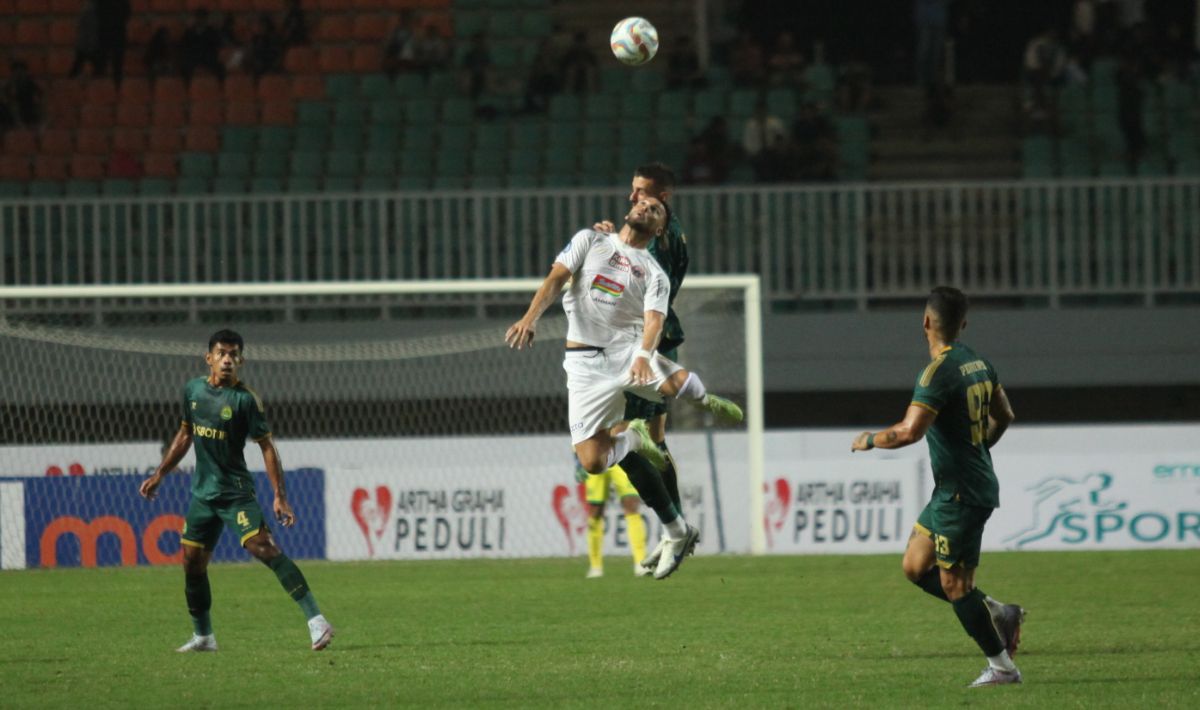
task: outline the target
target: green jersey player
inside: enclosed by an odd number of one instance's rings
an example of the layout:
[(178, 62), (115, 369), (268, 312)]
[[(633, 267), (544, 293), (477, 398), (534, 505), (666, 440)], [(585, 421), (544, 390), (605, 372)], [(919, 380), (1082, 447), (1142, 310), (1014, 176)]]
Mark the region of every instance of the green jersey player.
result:
[(246, 466), (243, 450), (248, 439), (259, 445), (274, 494), (273, 512), (278, 522), (288, 528), (294, 524), (294, 514), (287, 500), (282, 466), (258, 395), (237, 378), (244, 361), (242, 336), (230, 330), (220, 330), (210, 338), (205, 358), (210, 374), (190, 380), (183, 389), (181, 425), (156, 471), (139, 487), (142, 496), (152, 500), (165, 475), (175, 469), (195, 441), (196, 463), (192, 481), (192, 496), (181, 537), (187, 606), (193, 621), (194, 635), (178, 652), (217, 651), (210, 617), (211, 593), (206, 568), (225, 524), (235, 530), (243, 547), (270, 568), (307, 617), (312, 650), (322, 650), (330, 644), (334, 630), (321, 613), (301, 571), (274, 543), (267, 522), (256, 500), (254, 481)]
[[(684, 331), (673, 305), (686, 276), (689, 265), (687, 240), (677, 215), (671, 210), (668, 202), (675, 189), (675, 174), (666, 164), (655, 162), (639, 166), (635, 169), (629, 199), (632, 204), (646, 197), (657, 198), (668, 209), (668, 222), (665, 230), (649, 243), (648, 250), (668, 276), (670, 289), (668, 313), (664, 321), (663, 332), (657, 351), (672, 361), (678, 361), (678, 348), (684, 343)], [(665, 440), (667, 413), (667, 402), (654, 402), (627, 392), (624, 421), (644, 420), (652, 438), (664, 455), (667, 465), (662, 472), (663, 481), (675, 506), (682, 510), (676, 467)], [(644, 569), (655, 569), (667, 541), (665, 534), (656, 547), (642, 562)], [(612, 231), (613, 224), (606, 222), (595, 225), (601, 231)], [(624, 429), (622, 424), (614, 428), (614, 433)]]
[(1021, 683), (1021, 675), (1012, 660), (1018, 645), (1025, 611), (1018, 605), (1002, 604), (986, 596), (974, 583), (985, 523), (999, 503), (999, 490), (990, 452), (1015, 417), (993, 365), (957, 338), (966, 325), (967, 298), (960, 290), (940, 285), (932, 290), (926, 305), (923, 324), (931, 361), (920, 374), (904, 420), (881, 432), (863, 432), (853, 442), (852, 451), (903, 447), (927, 437), (935, 485), (931, 500), (919, 517), (908, 542), (902, 565), (907, 578), (931, 595), (951, 603), (960, 623), (988, 658), (989, 665), (971, 687)]

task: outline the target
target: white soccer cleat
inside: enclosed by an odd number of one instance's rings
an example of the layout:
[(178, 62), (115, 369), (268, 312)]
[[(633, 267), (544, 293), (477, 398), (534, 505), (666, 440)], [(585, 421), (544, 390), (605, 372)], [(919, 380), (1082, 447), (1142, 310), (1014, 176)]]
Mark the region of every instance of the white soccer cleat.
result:
[(590, 567), (587, 572), (585, 576), (586, 579), (591, 579), (604, 577), (603, 576), (604, 573), (602, 568)]
[(642, 568), (650, 572), (655, 570), (664, 550), (669, 543), (669, 539), (663, 536), (652, 551), (639, 563)]
[(1022, 677), (1019, 670), (1007, 671), (997, 669), (989, 666), (982, 673), (969, 687), (974, 688), (1010, 684), (1018, 684), (1022, 683)]
[(634, 450), (648, 461), (656, 469), (660, 471), (665, 470), (667, 463), (664, 455), (650, 435), (645, 421), (641, 419), (630, 420), (627, 426), (627, 430), (634, 433), (638, 438)]
[(642, 563), (634, 563), (633, 568), (633, 573), (635, 577), (644, 577), (652, 575), (654, 569), (643, 566), (644, 562)]
[(308, 620), (308, 626), (312, 643), (312, 650), (317, 651), (325, 649), (330, 643), (334, 635), (334, 629), (325, 618), (323, 615), (318, 615)]
[(203, 635), (194, 634), (189, 641), (175, 650), (180, 653), (197, 652), (214, 652), (219, 650), (213, 634)]
[(681, 539), (668, 541), (655, 570), (654, 576), (657, 581), (667, 578), (681, 565), (685, 557), (693, 553), (695, 547), (699, 540), (700, 530), (689, 524), (685, 535)]

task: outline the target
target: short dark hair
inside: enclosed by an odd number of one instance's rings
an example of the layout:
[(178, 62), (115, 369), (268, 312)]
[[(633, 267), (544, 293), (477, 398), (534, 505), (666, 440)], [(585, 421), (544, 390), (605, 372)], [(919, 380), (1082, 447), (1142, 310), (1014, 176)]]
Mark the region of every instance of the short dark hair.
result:
[(676, 178), (674, 172), (665, 164), (661, 162), (652, 162), (637, 166), (635, 170), (635, 177), (641, 177), (647, 179), (652, 180), (660, 190), (670, 190), (674, 188), (676, 183)]
[(927, 303), (927, 308), (935, 314), (940, 327), (938, 329), (942, 336), (948, 339), (953, 339), (958, 335), (967, 313), (969, 305), (966, 295), (959, 289), (948, 286), (937, 286), (931, 290)]
[(223, 329), (214, 333), (210, 338), (208, 344), (208, 351), (212, 351), (213, 347), (219, 343), (239, 346), (237, 347), (244, 352), (244, 341), (241, 335), (234, 331), (229, 329)]

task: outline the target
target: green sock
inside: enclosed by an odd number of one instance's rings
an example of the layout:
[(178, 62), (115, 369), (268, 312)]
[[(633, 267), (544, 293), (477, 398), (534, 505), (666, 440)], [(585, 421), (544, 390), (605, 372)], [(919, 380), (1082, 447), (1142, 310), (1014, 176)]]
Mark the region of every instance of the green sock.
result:
[(204, 636), (213, 634), (210, 615), (211, 603), (211, 591), (207, 574), (203, 573), (198, 575), (185, 575), (185, 596), (190, 616), (191, 615), (195, 634)]
[(302, 573), (293, 561), (283, 553), (268, 561), (268, 565), (275, 574), (285, 590), (301, 607), (307, 618), (312, 618), (320, 613)]
[(1006, 649), (995, 627), (989, 610), (984, 600), (985, 596), (983, 592), (976, 588), (965, 596), (951, 603), (964, 629), (975, 641), (986, 656), (991, 657), (996, 656)]
[(630, 452), (618, 463), (626, 473), (642, 499), (657, 515), (664, 524), (674, 521), (680, 515), (665, 487), (663, 479), (658, 470), (643, 457), (635, 452)]
[(677, 474), (673, 458), (670, 454), (666, 442), (658, 442), (658, 447), (666, 459), (667, 463), (667, 467), (661, 473), (665, 488), (672, 502), (679, 511), (683, 510), (678, 484)]
[(939, 570), (936, 566), (929, 569), (921, 578), (913, 583), (927, 593), (935, 597), (944, 601), (949, 601), (940, 581), (940, 574)]

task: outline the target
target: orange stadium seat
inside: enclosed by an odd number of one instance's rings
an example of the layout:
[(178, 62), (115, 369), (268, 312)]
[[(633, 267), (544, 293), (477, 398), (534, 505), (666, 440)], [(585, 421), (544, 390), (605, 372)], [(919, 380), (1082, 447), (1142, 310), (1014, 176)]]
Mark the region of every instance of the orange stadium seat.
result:
[(138, 77), (139, 78), (125, 78), (120, 87), (118, 94), (121, 103), (150, 103), (152, 98), (152, 92), (150, 83), (147, 79)]
[(285, 56), (284, 67), (287, 73), (292, 74), (308, 74), (317, 72), (317, 60), (315, 50), (309, 47), (293, 47), (288, 49)]
[(117, 91), (111, 79), (104, 77), (99, 77), (89, 81), (85, 89), (83, 100), (89, 105), (112, 105), (116, 103), (117, 99)]
[(162, 14), (178, 14), (186, 12), (186, 4), (185, 0), (150, 0), (150, 12)]
[(27, 157), (21, 156), (0, 155), (0, 179), (11, 181), (29, 181), (32, 177), (30, 161)]
[(116, 128), (112, 134), (112, 146), (115, 151), (124, 151), (135, 155), (145, 152), (147, 144), (146, 130), (134, 128)]
[(154, 85), (154, 101), (157, 103), (181, 103), (185, 101), (187, 96), (187, 90), (185, 85), (181, 79), (173, 77), (165, 77), (157, 80)]
[(67, 76), (73, 66), (75, 53), (73, 49), (62, 47), (50, 47), (46, 53), (46, 75), (56, 77), (63, 77)]
[(152, 23), (150, 19), (143, 16), (138, 16), (135, 12), (135, 16), (130, 18), (127, 28), (127, 41), (133, 45), (144, 45), (148, 44), (157, 25)]
[(183, 148), (183, 140), (179, 128), (175, 126), (158, 126), (150, 129), (147, 150), (153, 153), (178, 153)]
[(167, 103), (155, 103), (152, 107), (151, 120), (153, 126), (167, 126), (177, 128), (187, 123), (187, 113), (185, 104), (181, 102), (169, 102)]
[[(278, 0), (250, 0), (242, 5), (249, 5), (257, 12), (272, 12), (279, 11), (282, 7), (282, 3)], [(305, 9), (310, 11), (316, 5), (310, 1)]]
[(223, 118), (222, 105), (214, 102), (204, 102), (200, 103), (192, 103), (190, 113), (190, 123), (193, 125), (218, 126), (223, 123)]
[[(36, 48), (28, 48), (20, 50), (10, 58), (14, 60), (19, 59), (25, 62), (29, 68), (30, 74), (35, 77), (47, 76), (47, 62), (45, 48), (40, 46)], [(7, 77), (10, 67), (9, 61), (0, 62), (0, 64), (3, 68), (4, 76)]]
[(215, 77), (207, 76), (197, 76), (192, 81), (189, 88), (189, 93), (190, 99), (193, 103), (202, 102), (218, 102), (222, 100), (222, 89), (220, 84)]
[(62, 156), (43, 156), (35, 157), (33, 163), (33, 170), (35, 179), (50, 180), (64, 180), (68, 178), (67, 159)]
[(51, 24), (49, 31), (49, 39), (52, 44), (60, 46), (74, 46), (76, 35), (76, 23), (73, 19), (55, 19)]
[(145, 14), (151, 12), (151, 7), (150, 0), (131, 0), (131, 11), (134, 15)]
[(5, 133), (3, 142), (5, 154), (30, 156), (38, 153), (37, 136), (32, 130), (24, 129), (14, 129)]
[(178, 171), (176, 155), (172, 154), (151, 153), (146, 155), (144, 159), (144, 172), (147, 177), (172, 178), (176, 177)]
[(17, 21), (15, 45), (43, 47), (49, 42), (49, 36), (47, 23), (40, 19), (22, 19)]
[(185, 0), (185, 7), (188, 12), (192, 12), (198, 9), (212, 9), (212, 2), (205, 0)]
[(23, 15), (43, 15), (46, 11), (46, 4), (45, 0), (16, 0), (16, 12)]
[(256, 91), (252, 77), (245, 75), (231, 75), (226, 78), (223, 87), (223, 97), (226, 102), (247, 102), (256, 100)]
[(313, 33), (313, 39), (319, 43), (329, 43), (346, 42), (352, 40), (355, 34), (356, 21), (348, 15), (325, 15), (317, 25)]
[(354, 9), (354, 4), (353, 0), (315, 0), (312, 4), (321, 9), (328, 11), (346, 11)]
[(78, 14), (81, 8), (81, 3), (77, 0), (50, 0), (49, 4), (51, 12), (56, 15), (74, 17)]
[(258, 104), (254, 102), (239, 101), (225, 104), (225, 123), (229, 125), (250, 126), (258, 124), (259, 120)]
[(105, 175), (105, 159), (98, 156), (80, 155), (74, 155), (70, 161), (70, 174), (72, 178), (92, 180), (102, 179)]
[(80, 110), (80, 126), (87, 128), (108, 128), (113, 125), (114, 117), (114, 107), (111, 105), (94, 105), (85, 103)]
[(107, 155), (110, 151), (110, 132), (106, 129), (84, 128), (77, 131), (75, 139), (77, 153), (93, 155)]
[(292, 94), (290, 83), (287, 77), (276, 75), (262, 77), (258, 84), (256, 93), (259, 100), (264, 101), (286, 100), (291, 98)]
[(15, 28), (13, 23), (7, 20), (0, 23), (0, 46), (8, 47), (13, 45), (15, 41)]
[(116, 113), (116, 126), (123, 127), (135, 128), (148, 126), (150, 122), (149, 105), (144, 103), (126, 103), (122, 102), (117, 106)]
[(222, 12), (238, 12), (246, 9), (248, 3), (244, 0), (216, 0), (212, 5), (218, 10)]
[(65, 129), (44, 129), (41, 134), (40, 141), (40, 152), (49, 155), (68, 155), (73, 152), (74, 147), (73, 132)]
[(352, 69), (352, 60), (350, 48), (342, 46), (321, 46), (318, 51), (318, 67), (321, 73), (349, 73)]
[(324, 98), (325, 86), (324, 78), (321, 74), (311, 73), (292, 77), (291, 92), (291, 96), (298, 99), (320, 99)]
[(393, 22), (393, 18), (377, 14), (361, 14), (356, 17), (354, 22), (353, 39), (359, 42), (376, 42), (381, 44), (391, 31)]
[(218, 129), (212, 126), (198, 126), (194, 125), (187, 128), (184, 143), (184, 150), (191, 152), (197, 152), (214, 153), (220, 150), (220, 139)]
[(295, 108), (294, 103), (290, 100), (273, 100), (262, 103), (261, 120), (262, 124), (267, 125), (291, 125), (295, 123)]
[(382, 48), (377, 45), (369, 44), (367, 45), (357, 46), (353, 49), (352, 62), (353, 71), (360, 73), (370, 73), (380, 71), (382, 64)]

